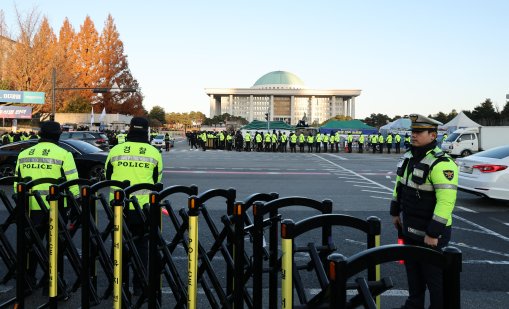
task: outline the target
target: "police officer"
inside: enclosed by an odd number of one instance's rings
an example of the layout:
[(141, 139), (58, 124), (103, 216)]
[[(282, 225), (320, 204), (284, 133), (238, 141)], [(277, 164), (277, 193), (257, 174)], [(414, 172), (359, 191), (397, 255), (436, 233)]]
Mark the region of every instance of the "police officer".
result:
[[(155, 184), (161, 181), (163, 166), (162, 156), (158, 149), (149, 144), (148, 127), (148, 120), (141, 117), (135, 117), (131, 119), (130, 126), (125, 143), (114, 146), (109, 153), (105, 165), (105, 169), (106, 179), (123, 181), (128, 179), (131, 185), (143, 183)], [(139, 255), (144, 265), (148, 264), (148, 240), (146, 236), (147, 227), (135, 209), (131, 202), (126, 217), (126, 223), (130, 231), (135, 237), (134, 243), (137, 249)], [(149, 201), (149, 192), (138, 191), (134, 193), (142, 209)], [(140, 279), (134, 277), (133, 281), (134, 295), (141, 295)]]
[[(437, 146), (437, 127), (440, 123), (434, 120), (418, 114), (410, 114), (412, 134), (410, 150), (406, 152), (398, 166), (396, 182), (390, 209), (393, 223), (402, 233), (405, 244), (421, 246), (439, 250), (448, 244), (451, 234), (452, 213), (456, 199), (458, 179), (458, 170), (454, 161)], [(405, 263), (407, 273), (409, 296), (403, 308), (424, 308), (425, 294), (426, 287), (430, 290), (430, 308), (443, 308), (443, 293), (442, 270), (427, 263), (407, 261)]]
[(352, 132), (348, 132), (347, 138), (348, 152), (348, 153), (352, 153), (353, 137), (351, 133)]
[(361, 133), (358, 140), (359, 149), (358, 150), (359, 153), (363, 153), (363, 145), (364, 147), (365, 138), (363, 134)]
[(400, 149), (401, 137), (399, 133), (396, 133), (394, 140), (395, 138), (395, 145), (396, 153), (400, 154)]
[[(51, 178), (58, 179), (63, 177), (65, 181), (77, 179), (78, 175), (74, 159), (71, 153), (58, 145), (58, 141), (62, 132), (59, 122), (48, 121), (40, 123), (40, 138), (37, 144), (21, 152), (18, 157), (15, 172), (15, 176), (22, 178), (31, 177), (32, 180), (43, 178)], [(46, 197), (49, 192), (49, 184), (46, 183), (34, 186), (33, 190), (37, 190), (41, 195), (44, 205), (39, 205), (33, 196), (29, 200), (30, 217), (41, 239), (44, 239), (49, 229), (48, 225), (49, 221), (48, 215), (40, 207), (49, 207), (46, 201)], [(37, 261), (34, 254), (30, 251), (27, 272), (31, 279), (35, 279), (37, 265)], [(72, 194), (76, 196), (80, 193), (77, 185), (69, 187)], [(63, 265), (63, 254), (59, 258), (59, 271), (61, 271), (61, 265)], [(61, 214), (67, 221), (67, 216), (65, 212)], [(17, 182), (13, 184), (16, 192)]]

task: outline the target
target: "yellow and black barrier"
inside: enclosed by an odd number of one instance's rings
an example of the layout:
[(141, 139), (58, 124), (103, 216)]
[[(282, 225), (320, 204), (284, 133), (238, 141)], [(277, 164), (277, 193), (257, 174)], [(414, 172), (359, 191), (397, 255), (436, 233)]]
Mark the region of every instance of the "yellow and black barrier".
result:
[[(294, 207), (303, 207), (313, 209), (322, 214), (330, 214), (332, 211), (332, 200), (327, 200), (319, 201), (303, 197), (283, 197), (265, 203), (261, 202), (255, 202), (253, 206), (254, 225), (252, 233), (253, 235), (253, 304), (255, 308), (261, 308), (264, 306), (263, 301), (263, 274), (264, 270), (263, 263), (264, 258), (263, 251), (263, 244), (265, 223), (264, 218), (268, 214), (270, 222), (269, 239), (269, 263), (268, 267), (269, 277), (269, 308), (278, 308), (278, 294), (277, 296), (279, 277), (279, 270), (278, 263), (279, 257), (278, 252), (279, 238), (279, 226), (281, 218), (279, 211), (280, 209)], [(323, 237), (330, 234), (326, 229), (328, 227), (324, 227)], [(326, 242), (326, 238), (321, 241)]]
[[(281, 225), (282, 248), (283, 252), (282, 261), (282, 308), (298, 308), (293, 302), (293, 291), (297, 291), (300, 304), (304, 307), (319, 307), (330, 302), (330, 294), (326, 293), (330, 283), (327, 277), (327, 259), (323, 261), (322, 256), (327, 256), (337, 250), (333, 240), (332, 228), (337, 227), (348, 227), (366, 233), (368, 249), (379, 245), (379, 239), (381, 230), (380, 219), (376, 217), (370, 217), (366, 220), (342, 214), (326, 214), (308, 218), (295, 223), (290, 219), (284, 219)], [(312, 268), (317, 275), (317, 280), (322, 288), (321, 292), (310, 298), (306, 295), (304, 285), (299, 274), (299, 269), (306, 269), (306, 267), (300, 267), (293, 261), (294, 252), (304, 252), (311, 258), (305, 265), (312, 265)], [(369, 287), (373, 295), (377, 296), (393, 286), (390, 280), (381, 281), (379, 272), (376, 265), (368, 267), (368, 275)], [(304, 247), (298, 247), (294, 240), (299, 236), (317, 229), (322, 229), (322, 242), (319, 246), (314, 243), (309, 243)], [(350, 301), (350, 306), (355, 307), (363, 303), (361, 297), (355, 296)], [(350, 286), (358, 290), (359, 284)]]
[[(441, 252), (428, 248), (416, 246), (404, 245), (385, 245), (366, 250), (347, 258), (340, 254), (336, 253), (329, 256), (329, 277), (331, 281), (331, 300), (329, 308), (341, 309), (352, 308), (351, 303), (347, 301), (347, 280), (365, 270), (377, 265), (389, 262), (404, 260), (429, 263), (443, 270), (442, 276), (444, 281), (443, 288), (444, 301), (443, 308), (460, 309), (461, 305), (460, 275), (462, 270), (462, 255), (461, 251), (453, 247), (444, 247)], [(366, 307), (371, 308), (376, 308), (376, 302), (372, 295), (367, 281), (363, 277), (356, 280), (361, 287), (359, 291)]]
[(123, 233), (123, 219), (124, 197), (124, 193), (121, 189), (114, 192), (114, 197), (112, 205), (113, 207), (113, 309), (122, 309), (122, 298), (123, 280), (122, 276), (123, 272), (122, 258), (123, 250), (123, 243), (122, 239)]
[(188, 296), (187, 309), (193, 309), (197, 308), (197, 296), (198, 268), (198, 219), (199, 211), (198, 206), (196, 200), (197, 198), (193, 196), (189, 198), (189, 216), (188, 239), (188, 250), (187, 248), (188, 256)]

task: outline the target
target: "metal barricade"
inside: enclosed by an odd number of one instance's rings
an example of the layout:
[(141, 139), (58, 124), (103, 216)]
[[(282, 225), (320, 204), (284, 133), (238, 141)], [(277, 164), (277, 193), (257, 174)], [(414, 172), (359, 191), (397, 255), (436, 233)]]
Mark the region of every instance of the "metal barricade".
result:
[[(331, 281), (331, 297), (330, 308), (348, 308), (347, 295), (347, 280), (353, 276), (366, 269), (375, 265), (401, 260), (409, 260), (429, 263), (443, 269), (443, 281), (444, 308), (458, 309), (461, 307), (460, 286), (460, 275), (462, 268), (462, 255), (461, 251), (453, 247), (446, 247), (440, 252), (427, 248), (415, 246), (403, 245), (385, 245), (379, 247), (366, 250), (347, 258), (340, 254), (335, 253), (329, 256), (329, 278)], [(359, 289), (365, 308), (377, 309), (375, 300), (371, 295), (368, 284), (364, 278), (359, 278), (356, 280), (360, 287)]]
[[(338, 250), (333, 240), (332, 227), (346, 227), (361, 231), (366, 234), (368, 249), (380, 245), (381, 222), (378, 217), (370, 217), (365, 220), (342, 214), (327, 214), (314, 216), (295, 223), (290, 219), (284, 219), (281, 225), (282, 246), (283, 250), (282, 267), (282, 308), (300, 308), (294, 305), (293, 298), (294, 288), (297, 293), (300, 302), (305, 308), (312, 307), (318, 307), (328, 302), (330, 297), (329, 284), (326, 271), (327, 260), (322, 258)], [(373, 294), (377, 296), (393, 286), (389, 277), (381, 281), (379, 265), (374, 265), (368, 268), (368, 280)], [(299, 270), (315, 271), (321, 291), (309, 300), (306, 294)], [(295, 239), (300, 236), (317, 229), (322, 229), (322, 242), (319, 246), (312, 242), (303, 247), (296, 246)], [(304, 265), (300, 266), (293, 260), (296, 252), (305, 252), (310, 260)], [(350, 302), (352, 308), (362, 304), (362, 300), (356, 296)], [(348, 289), (357, 289), (357, 284), (350, 284)]]
[[(278, 262), (280, 258), (277, 251), (279, 240), (278, 226), (281, 219), (279, 209), (296, 206), (314, 209), (323, 214), (330, 214), (332, 211), (332, 201), (328, 200), (318, 201), (303, 197), (284, 197), (266, 203), (260, 202), (256, 202), (253, 206), (254, 224), (253, 237), (253, 294), (254, 308), (263, 308), (263, 249), (264, 217), (268, 214), (270, 219), (269, 240), (269, 264), (268, 268), (269, 278), (269, 308), (276, 308), (278, 301), (277, 293), (278, 289), (278, 279), (279, 271)], [(331, 233), (325, 230), (323, 235), (328, 235)], [(328, 240), (323, 238), (322, 243)]]

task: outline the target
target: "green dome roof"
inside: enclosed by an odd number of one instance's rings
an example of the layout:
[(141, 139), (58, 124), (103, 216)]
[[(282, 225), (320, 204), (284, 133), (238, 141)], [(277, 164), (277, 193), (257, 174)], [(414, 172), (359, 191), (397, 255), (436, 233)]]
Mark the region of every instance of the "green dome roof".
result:
[(258, 79), (255, 83), (252, 88), (277, 88), (281, 87), (282, 89), (295, 88), (305, 88), (303, 81), (299, 77), (294, 74), (290, 72), (284, 71), (274, 71), (264, 75)]

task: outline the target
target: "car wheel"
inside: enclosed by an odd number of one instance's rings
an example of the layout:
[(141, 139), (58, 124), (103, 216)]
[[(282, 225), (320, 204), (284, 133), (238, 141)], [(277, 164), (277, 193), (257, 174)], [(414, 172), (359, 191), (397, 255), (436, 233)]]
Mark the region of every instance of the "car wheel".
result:
[(461, 153), (461, 156), (464, 157), (471, 155), (471, 151), (467, 150), (463, 150)]
[(100, 181), (105, 179), (104, 169), (104, 165), (101, 165), (97, 164), (99, 165), (94, 165), (90, 170), (88, 176), (89, 179), (93, 180)]
[(4, 164), (0, 165), (0, 177), (2, 177), (13, 176), (14, 174), (15, 168), (16, 167), (11, 164)]

